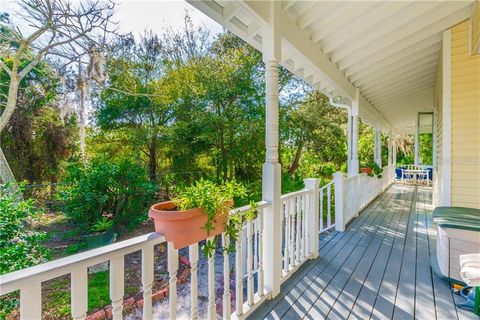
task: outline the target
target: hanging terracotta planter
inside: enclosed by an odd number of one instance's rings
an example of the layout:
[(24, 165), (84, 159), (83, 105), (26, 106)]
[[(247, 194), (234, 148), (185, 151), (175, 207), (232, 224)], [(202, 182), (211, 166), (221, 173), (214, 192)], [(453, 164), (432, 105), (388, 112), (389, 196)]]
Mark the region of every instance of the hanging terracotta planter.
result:
[(364, 167), (360, 169), (361, 174), (362, 173), (367, 173), (365, 174), (369, 175), (373, 173), (373, 169), (372, 168)]
[(154, 219), (155, 231), (164, 235), (168, 242), (172, 242), (175, 249), (179, 249), (217, 235), (223, 233), (228, 217), (228, 212), (216, 215), (213, 228), (208, 234), (204, 227), (207, 220), (207, 216), (201, 208), (197, 208), (185, 210), (177, 210), (174, 201), (167, 201), (153, 205), (149, 211), (149, 217)]

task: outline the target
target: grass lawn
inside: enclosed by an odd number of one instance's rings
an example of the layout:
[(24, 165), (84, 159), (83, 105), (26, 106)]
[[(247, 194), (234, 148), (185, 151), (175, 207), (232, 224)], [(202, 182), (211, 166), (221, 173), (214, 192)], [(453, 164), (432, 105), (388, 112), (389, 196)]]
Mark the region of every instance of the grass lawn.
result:
[[(43, 292), (44, 314), (43, 319), (65, 319), (70, 317), (71, 310), (70, 305), (71, 294), (70, 287), (70, 281), (69, 277), (61, 277), (61, 278), (50, 281), (44, 285)], [(110, 304), (109, 293), (109, 271), (101, 271), (88, 276), (88, 313), (105, 307)], [(125, 288), (125, 297), (127, 297), (137, 293), (140, 289), (135, 286), (129, 286)]]

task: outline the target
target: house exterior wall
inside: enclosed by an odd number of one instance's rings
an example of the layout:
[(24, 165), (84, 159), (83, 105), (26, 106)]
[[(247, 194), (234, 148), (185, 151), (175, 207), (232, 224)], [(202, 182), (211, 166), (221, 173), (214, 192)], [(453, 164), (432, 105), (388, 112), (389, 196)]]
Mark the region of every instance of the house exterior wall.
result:
[(470, 55), (469, 21), (466, 21), (457, 25), (451, 29), (451, 205), (480, 208), (480, 55)]
[(471, 41), (472, 49), (471, 49), (473, 53), (480, 54), (480, 2), (476, 0), (474, 7), (472, 16), (471, 21)]

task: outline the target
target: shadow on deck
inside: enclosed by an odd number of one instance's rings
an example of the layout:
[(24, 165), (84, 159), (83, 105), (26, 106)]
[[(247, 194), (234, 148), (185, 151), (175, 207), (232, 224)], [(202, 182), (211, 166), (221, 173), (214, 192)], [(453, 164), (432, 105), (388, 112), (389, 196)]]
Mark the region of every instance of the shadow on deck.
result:
[(248, 319), (424, 319), (474, 319), (474, 314), (455, 307), (449, 284), (440, 279), (433, 274), (429, 264), (430, 256), (435, 250), (436, 233), (432, 226), (431, 212), (432, 192), (430, 188), (397, 185), (393, 185), (372, 203), (352, 222), (344, 233), (332, 232), (320, 241), (320, 258), (305, 263), (291, 278), (282, 285), (281, 292), (275, 299), (265, 302)]

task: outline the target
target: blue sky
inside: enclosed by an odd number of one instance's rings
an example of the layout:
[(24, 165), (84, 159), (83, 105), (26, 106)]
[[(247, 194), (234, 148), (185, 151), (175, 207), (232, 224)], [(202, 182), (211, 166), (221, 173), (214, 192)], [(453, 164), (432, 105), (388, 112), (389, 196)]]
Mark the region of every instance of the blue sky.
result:
[[(204, 24), (214, 34), (222, 31), (221, 26), (211, 19), (183, 0), (117, 0), (118, 5), (115, 11), (114, 18), (119, 24), (119, 32), (131, 32), (135, 35), (142, 33), (145, 29), (153, 31), (160, 34), (165, 27), (182, 28), (183, 24), (183, 19), (186, 9), (189, 13), (195, 25), (196, 24)], [(6, 12), (13, 14), (17, 8), (16, 0), (0, 0), (0, 11)], [(18, 20), (13, 17), (14, 22), (22, 27)], [(71, 0), (72, 3), (80, 2), (80, 0)]]

